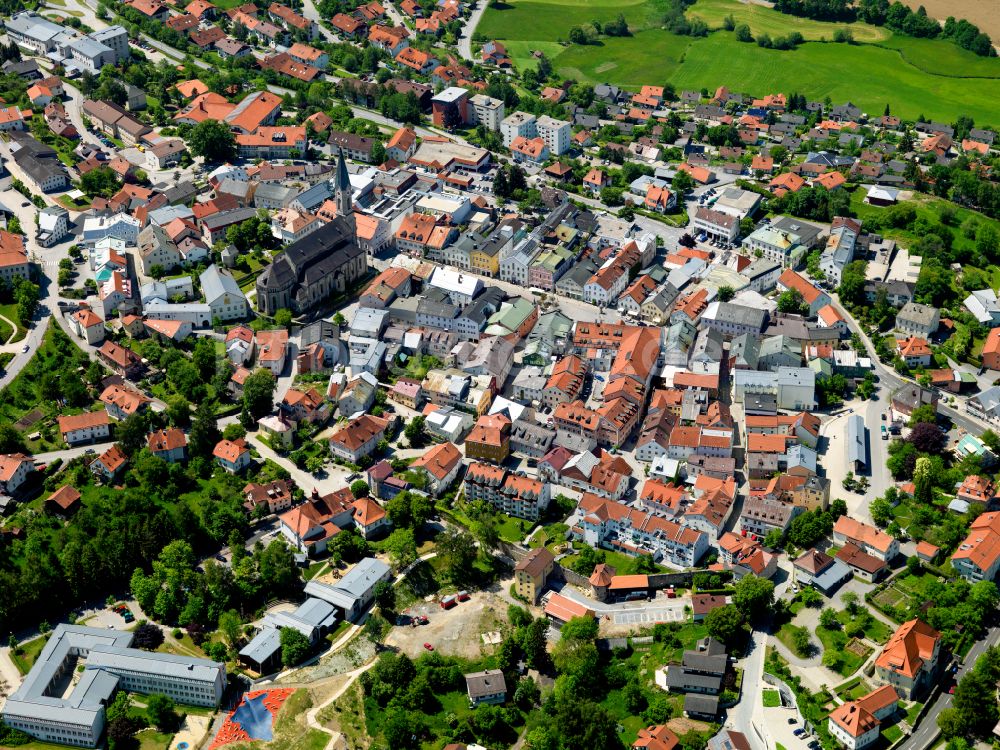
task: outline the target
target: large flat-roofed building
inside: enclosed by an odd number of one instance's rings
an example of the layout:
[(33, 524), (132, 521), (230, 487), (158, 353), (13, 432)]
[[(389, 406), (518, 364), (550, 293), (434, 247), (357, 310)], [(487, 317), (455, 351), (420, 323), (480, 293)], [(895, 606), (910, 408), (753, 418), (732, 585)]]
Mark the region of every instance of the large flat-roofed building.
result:
[(223, 664), (205, 659), (161, 653), (153, 653), (138, 649), (97, 644), (91, 651), (87, 661), (87, 670), (100, 669), (119, 677), (119, 688), (132, 692), (147, 694), (163, 694), (182, 704), (215, 707), (221, 700), (226, 684), (225, 668)]
[[(55, 629), (21, 686), (3, 705), (2, 718), (6, 724), (45, 742), (84, 747), (96, 747), (105, 729), (105, 709), (118, 689), (167, 695), (179, 703), (214, 707), (219, 703), (226, 686), (225, 664), (202, 659), (130, 649), (133, 634), (129, 632), (61, 624)], [(67, 688), (81, 661), (84, 669), (77, 684), (67, 692)]]

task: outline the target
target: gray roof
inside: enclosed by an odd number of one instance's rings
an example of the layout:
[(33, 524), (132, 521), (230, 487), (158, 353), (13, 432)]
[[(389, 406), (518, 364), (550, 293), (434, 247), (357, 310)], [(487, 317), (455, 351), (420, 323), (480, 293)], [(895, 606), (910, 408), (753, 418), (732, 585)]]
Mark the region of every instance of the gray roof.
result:
[(932, 325), (939, 314), (938, 309), (931, 306), (925, 305), (911, 301), (905, 304), (896, 317), (923, 326), (927, 326)]
[(472, 699), (506, 692), (506, 684), (503, 672), (498, 669), (493, 669), (464, 675), (468, 694)]
[(364, 596), (381, 580), (390, 572), (389, 566), (376, 558), (364, 558), (334, 585), (339, 589), (349, 593), (359, 598)]
[[(224, 665), (209, 660), (144, 651), (128, 648), (134, 636), (131, 632), (61, 624), (55, 629), (21, 686), (7, 701), (3, 710), (4, 715), (56, 721), (89, 727), (95, 726), (106, 702), (118, 685), (117, 669), (174, 676), (215, 682)], [(88, 652), (85, 671), (67, 698), (55, 697), (47, 693), (69, 659), (81, 651)]]
[(280, 632), (277, 628), (266, 627), (259, 632), (244, 648), (240, 650), (239, 655), (252, 660), (258, 664), (262, 664), (269, 660), (280, 648)]
[(719, 302), (714, 320), (751, 326), (758, 330), (762, 329), (767, 318), (766, 310), (748, 307), (728, 302)]
[(690, 693), (685, 696), (684, 705), (684, 710), (686, 713), (709, 714), (714, 715), (718, 713), (719, 701), (719, 696), (713, 696)]
[(863, 418), (859, 415), (855, 414), (848, 417), (848, 428), (847, 447), (848, 459), (853, 462), (857, 462), (866, 463), (867, 456), (866, 443), (866, 430)]
[(208, 304), (226, 295), (245, 299), (242, 291), (229, 271), (220, 268), (214, 264), (206, 269), (199, 277), (202, 291)]
[(680, 691), (695, 688), (713, 692), (717, 692), (721, 689), (722, 677), (715, 674), (702, 674), (692, 671), (680, 666), (671, 666), (666, 673), (666, 682), (668, 687)]
[(835, 558), (830, 565), (819, 574), (812, 577), (812, 585), (824, 592), (829, 591), (839, 583), (853, 575), (852, 571), (845, 563), (840, 560)]
[(165, 653), (151, 652), (137, 649), (98, 644), (90, 651), (87, 661), (87, 668), (100, 667), (113, 672), (117, 669), (167, 676), (214, 683), (223, 664), (211, 660)]

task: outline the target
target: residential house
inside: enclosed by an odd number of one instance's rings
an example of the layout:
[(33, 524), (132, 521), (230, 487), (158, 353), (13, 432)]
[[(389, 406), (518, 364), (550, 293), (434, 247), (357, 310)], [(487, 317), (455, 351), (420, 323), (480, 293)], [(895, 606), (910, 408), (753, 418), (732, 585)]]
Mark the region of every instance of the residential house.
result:
[(901, 625), (890, 638), (875, 661), (875, 676), (879, 682), (893, 686), (900, 697), (909, 700), (915, 700), (921, 697), (931, 685), (936, 678), (941, 648), (941, 636), (937, 631), (918, 619), (913, 619)]
[(187, 438), (180, 428), (169, 428), (155, 431), (147, 435), (147, 447), (153, 455), (169, 463), (178, 463), (186, 460), (187, 450)]
[(103, 410), (92, 412), (86, 412), (76, 415), (58, 417), (58, 421), (60, 433), (67, 445), (71, 446), (102, 441), (110, 438), (110, 421), (108, 413)]
[(234, 441), (223, 439), (215, 446), (213, 453), (216, 463), (229, 473), (233, 474), (240, 473), (251, 464), (251, 456), (248, 444), (242, 438)]
[(555, 558), (551, 551), (543, 546), (532, 550), (517, 562), (514, 573), (514, 587), (517, 594), (533, 604), (537, 604), (547, 585), (548, 578), (552, 573), (555, 566)]

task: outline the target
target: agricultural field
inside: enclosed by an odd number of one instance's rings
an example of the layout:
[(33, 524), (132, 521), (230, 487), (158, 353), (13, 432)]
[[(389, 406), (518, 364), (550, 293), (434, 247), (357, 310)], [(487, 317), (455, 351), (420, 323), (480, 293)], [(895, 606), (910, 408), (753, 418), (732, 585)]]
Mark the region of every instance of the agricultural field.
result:
[(969, 21), (991, 36), (995, 43), (1000, 39), (1000, 16), (997, 12), (994, 4), (980, 0), (903, 0), (905, 4), (914, 9), (923, 6), (926, 10), (928, 15), (939, 20), (943, 20), (950, 16)]
[(765, 33), (773, 37), (786, 35), (791, 31), (799, 31), (807, 41), (831, 40), (835, 29), (849, 27), (856, 41), (867, 43), (885, 41), (893, 35), (890, 30), (864, 23), (840, 24), (793, 17), (762, 5), (731, 0), (698, 0), (687, 12), (688, 17), (700, 17), (713, 30), (722, 29), (725, 17), (731, 16), (737, 24), (746, 22), (754, 36)]
[[(880, 113), (888, 102), (894, 113), (908, 120), (922, 116), (951, 122), (959, 114), (969, 114), (979, 125), (1000, 123), (1000, 59), (979, 57), (949, 42), (896, 36), (887, 30), (864, 24), (851, 24), (856, 45), (827, 42), (842, 25), (783, 15), (766, 7), (729, 0), (699, 0), (687, 10), (688, 17), (701, 17), (714, 31), (702, 39), (675, 35), (661, 28), (656, 1), (600, 0), (572, 3), (575, 12), (567, 12), (568, 0), (507, 0), (488, 9), (476, 31), (485, 37), (505, 41), (517, 66), (531, 66), (535, 50), (547, 55), (560, 75), (592, 83), (605, 82), (633, 88), (646, 84), (671, 84), (677, 89), (714, 89), (720, 85), (749, 93), (800, 92), (813, 99), (831, 98), (834, 102), (852, 101), (871, 113)], [(754, 34), (783, 35), (796, 30), (809, 41), (795, 50), (773, 50), (735, 41), (734, 33), (721, 30), (726, 15), (748, 24)], [(621, 12), (633, 32), (631, 37), (601, 37), (596, 45), (566, 45), (571, 26), (614, 19)]]

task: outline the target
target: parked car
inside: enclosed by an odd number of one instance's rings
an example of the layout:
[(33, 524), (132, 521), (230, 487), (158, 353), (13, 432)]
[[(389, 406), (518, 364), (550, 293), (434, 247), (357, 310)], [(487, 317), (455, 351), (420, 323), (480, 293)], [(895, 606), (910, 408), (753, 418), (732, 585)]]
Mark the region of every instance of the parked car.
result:
[(427, 642), (426, 641), (423, 645), (424, 648), (429, 651), (434, 651), (434, 649), (433, 645)]

